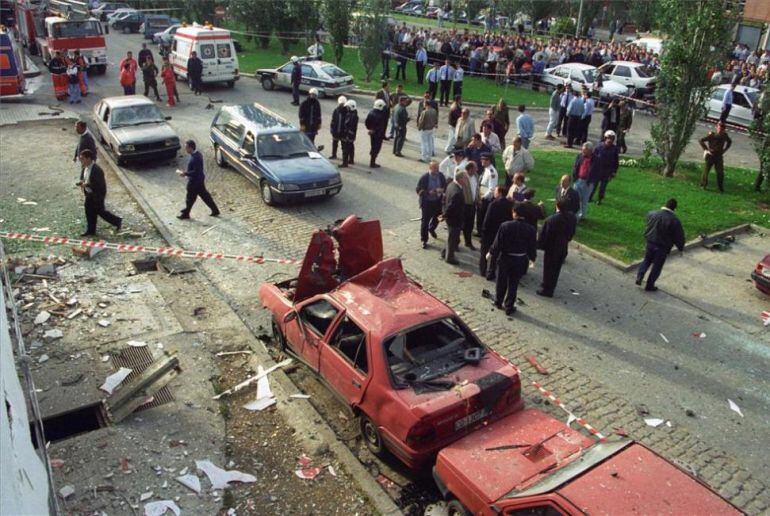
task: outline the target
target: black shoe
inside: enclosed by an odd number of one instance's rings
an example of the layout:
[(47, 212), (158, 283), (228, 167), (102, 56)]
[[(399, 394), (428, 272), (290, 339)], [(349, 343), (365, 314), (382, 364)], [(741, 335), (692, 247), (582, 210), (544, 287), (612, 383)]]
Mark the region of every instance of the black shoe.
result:
[(503, 308), (502, 304), (495, 301), (495, 302), (492, 303), (494, 307), (498, 309), (503, 310)]
[(635, 282), (635, 283), (637, 286), (641, 286), (642, 282), (642, 279), (641, 278), (637, 278)]
[(444, 259), (446, 255), (446, 250), (444, 249), (442, 249), (440, 255), (442, 259)]
[(299, 106), (299, 102), (291, 102), (290, 104), (295, 106)]
[(432, 238), (437, 239), (437, 235), (435, 231), (435, 229), (429, 229), (429, 234), (430, 234)]
[(429, 246), (427, 241), (423, 241), (422, 244), (422, 249), (428, 249)]
[(465, 246), (469, 249), (473, 251), (477, 250), (476, 249), (475, 246), (471, 243), (467, 243)]
[(517, 309), (516, 307), (512, 307), (505, 310), (505, 312), (506, 316), (510, 316), (516, 313)]
[(376, 163), (372, 162), (371, 164), (370, 162), (370, 168), (381, 168), (381, 165), (380, 165)]
[(654, 292), (658, 291), (658, 288), (655, 286), (653, 286), (647, 285), (644, 290), (650, 292)]
[(210, 216), (215, 217), (219, 217), (220, 215), (220, 211), (217, 210), (217, 211), (211, 213)]
[(460, 262), (456, 259), (448, 259), (447, 258), (446, 263), (453, 265), (459, 265)]
[(553, 293), (549, 293), (542, 289), (540, 289), (536, 291), (536, 294), (540, 296), (551, 298), (553, 297)]
[(348, 164), (346, 163), (341, 163), (343, 164), (339, 165), (339, 168), (348, 168)]
[(400, 157), (404, 157), (402, 153), (394, 153), (395, 156)]
[(119, 220), (116, 226), (115, 227), (115, 231), (116, 233), (120, 231), (122, 227), (122, 219), (119, 219)]
[(330, 155), (328, 159), (333, 160), (335, 160), (339, 158), (335, 155)]
[(181, 214), (176, 216), (178, 217), (177, 218), (181, 220), (186, 220), (190, 219), (190, 217), (189, 215)]
[(92, 236), (95, 236), (95, 233), (85, 232), (80, 235), (82, 237)]

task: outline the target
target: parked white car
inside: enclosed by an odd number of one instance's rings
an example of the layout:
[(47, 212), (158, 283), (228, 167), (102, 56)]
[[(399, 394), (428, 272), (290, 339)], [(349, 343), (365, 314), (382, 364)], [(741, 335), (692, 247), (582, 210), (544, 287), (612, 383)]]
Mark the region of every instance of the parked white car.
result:
[(660, 55), (663, 49), (664, 45), (664, 40), (658, 38), (649, 37), (645, 37), (634, 40), (630, 43), (642, 47), (655, 54)]
[[(597, 68), (591, 65), (580, 63), (566, 63), (550, 68), (546, 69), (540, 79), (544, 83), (555, 88), (558, 84), (572, 84), (573, 90), (581, 90), (585, 88), (595, 93), (596, 87)], [(598, 93), (599, 98), (606, 99), (619, 95), (628, 96), (632, 93), (632, 89), (612, 80), (604, 80), (602, 88)]]
[(158, 44), (164, 44), (169, 45), (172, 43), (174, 36), (177, 31), (182, 25), (180, 24), (173, 24), (161, 32), (157, 32), (153, 35), (152, 39), (153, 43)]
[(111, 13), (106, 16), (106, 21), (111, 24), (113, 22), (119, 19), (121, 19), (131, 14), (139, 12), (136, 8), (120, 8)]
[[(733, 104), (727, 119), (727, 123), (745, 127), (749, 127), (754, 119), (753, 114), (753, 108), (759, 100), (760, 90), (745, 86), (737, 85), (733, 94)], [(708, 102), (707, 111), (707, 118), (712, 119), (719, 119), (721, 114), (723, 96), (730, 86), (726, 84), (717, 87), (712, 94)]]
[(612, 61), (599, 67), (599, 71), (603, 73), (605, 78), (619, 83), (627, 87), (633, 87), (637, 92), (645, 94), (651, 93), (655, 90), (656, 78), (646, 66), (638, 62), (620, 61)]

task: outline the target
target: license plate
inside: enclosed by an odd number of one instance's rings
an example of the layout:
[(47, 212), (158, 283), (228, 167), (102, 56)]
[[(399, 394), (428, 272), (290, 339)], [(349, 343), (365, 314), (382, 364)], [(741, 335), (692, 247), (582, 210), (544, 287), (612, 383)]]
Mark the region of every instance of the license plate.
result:
[(468, 415), (455, 421), (454, 430), (458, 431), (468, 426), (481, 420), (489, 415), (490, 411), (486, 409), (483, 409)]
[(325, 189), (321, 188), (322, 189), (317, 189), (306, 191), (304, 195), (306, 197), (314, 197), (321, 196), (325, 194)]

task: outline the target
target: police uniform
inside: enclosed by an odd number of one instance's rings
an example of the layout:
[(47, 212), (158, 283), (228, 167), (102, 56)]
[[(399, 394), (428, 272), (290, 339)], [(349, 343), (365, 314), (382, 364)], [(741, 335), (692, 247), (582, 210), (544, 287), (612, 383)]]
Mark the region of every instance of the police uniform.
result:
[(708, 186), (708, 178), (711, 168), (714, 167), (716, 171), (718, 190), (723, 193), (724, 167), (723, 155), (730, 147), (732, 142), (726, 131), (719, 133), (711, 130), (708, 135), (700, 139), (699, 143), (704, 150), (709, 152), (704, 156), (705, 160), (704, 172), (701, 179), (700, 186), (704, 188)]
[(500, 227), (489, 251), (492, 258), (497, 260), (497, 270), (495, 304), (499, 308), (504, 308), (507, 314), (515, 312), (518, 284), (521, 278), (525, 275), (530, 261), (535, 261), (537, 254), (537, 232), (535, 228), (522, 219), (516, 218), (511, 221), (503, 223)]

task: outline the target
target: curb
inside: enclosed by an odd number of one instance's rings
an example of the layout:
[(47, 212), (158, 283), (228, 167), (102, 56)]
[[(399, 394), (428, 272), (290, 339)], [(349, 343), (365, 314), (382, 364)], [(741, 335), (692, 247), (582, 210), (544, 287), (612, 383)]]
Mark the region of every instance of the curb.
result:
[[(313, 428), (337, 460), (356, 481), (361, 490), (380, 514), (388, 516), (403, 514), (396, 504), (375, 480), (347, 446), (342, 443), (331, 428), (311, 404), (306, 400), (295, 400), (290, 403), (279, 402), (278, 406), (287, 423), (296, 428)], [(97, 142), (102, 151), (101, 155), (103, 159), (115, 173), (145, 214), (167, 243), (176, 247), (181, 247), (171, 232), (144, 197), (107, 152), (101, 144)], [(245, 318), (236, 310), (232, 299), (218, 288), (198, 262), (194, 264), (197, 271), (201, 273), (209, 287), (213, 292), (225, 301), (233, 312), (249, 330), (255, 339), (259, 339), (257, 332)], [(286, 373), (279, 369), (270, 374), (284, 392), (297, 392), (298, 390)], [(275, 365), (264, 346), (251, 346), (257, 356), (266, 367)], [(304, 448), (311, 450), (319, 446), (306, 435), (298, 432), (296, 435)]]

